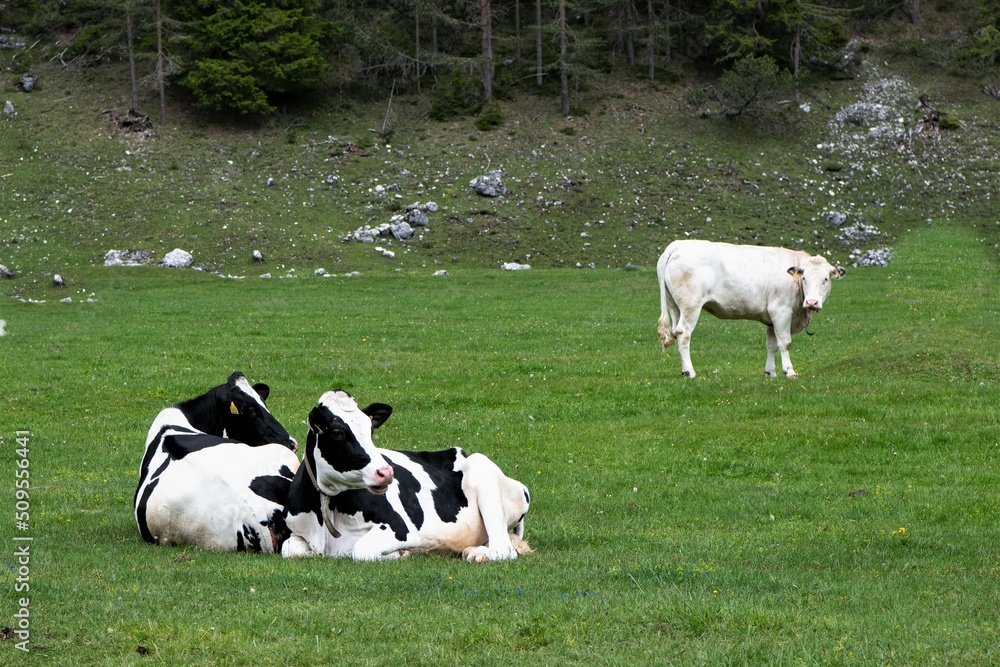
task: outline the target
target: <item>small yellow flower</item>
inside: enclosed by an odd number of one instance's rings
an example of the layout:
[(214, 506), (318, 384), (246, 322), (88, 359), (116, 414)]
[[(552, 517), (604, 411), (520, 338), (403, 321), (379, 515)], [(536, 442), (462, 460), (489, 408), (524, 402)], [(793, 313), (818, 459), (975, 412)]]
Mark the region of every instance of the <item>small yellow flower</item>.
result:
[(892, 536), (901, 535), (905, 535), (906, 532), (906, 528), (902, 526), (892, 532)]

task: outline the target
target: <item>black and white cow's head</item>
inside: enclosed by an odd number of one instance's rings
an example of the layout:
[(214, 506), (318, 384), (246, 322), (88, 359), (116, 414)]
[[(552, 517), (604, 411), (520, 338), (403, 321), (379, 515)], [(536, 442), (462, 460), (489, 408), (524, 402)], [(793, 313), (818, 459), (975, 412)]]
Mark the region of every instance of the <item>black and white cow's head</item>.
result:
[(293, 451), (297, 450), (297, 443), (266, 407), (265, 402), (269, 394), (269, 387), (261, 382), (252, 386), (241, 372), (233, 372), (226, 384), (215, 387), (202, 396), (178, 405), (191, 424), (203, 432), (228, 438), (253, 446), (274, 443), (284, 445)]
[(353, 398), (345, 392), (337, 390), (323, 393), (317, 406), (309, 413), (306, 456), (315, 471), (315, 482), (324, 495), (335, 495), (347, 490), (367, 488), (374, 493), (385, 493), (394, 476), (394, 471), (372, 442), (372, 431), (388, 419), (393, 409), (388, 404), (374, 403), (361, 410)]

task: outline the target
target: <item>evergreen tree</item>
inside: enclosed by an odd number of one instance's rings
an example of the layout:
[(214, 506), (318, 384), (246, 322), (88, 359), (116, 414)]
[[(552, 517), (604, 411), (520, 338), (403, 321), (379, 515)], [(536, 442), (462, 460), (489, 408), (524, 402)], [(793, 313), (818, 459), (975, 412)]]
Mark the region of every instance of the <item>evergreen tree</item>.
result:
[(218, 3), (193, 1), (175, 6), (180, 16), (188, 19), (186, 47), (188, 63), (180, 83), (191, 91), (198, 105), (211, 110), (256, 115), (274, 112), (276, 98), (318, 86), (327, 70), (327, 62), (322, 46), (332, 35), (333, 24), (320, 18), (320, 3), (313, 0), (277, 2), (230, 0)]

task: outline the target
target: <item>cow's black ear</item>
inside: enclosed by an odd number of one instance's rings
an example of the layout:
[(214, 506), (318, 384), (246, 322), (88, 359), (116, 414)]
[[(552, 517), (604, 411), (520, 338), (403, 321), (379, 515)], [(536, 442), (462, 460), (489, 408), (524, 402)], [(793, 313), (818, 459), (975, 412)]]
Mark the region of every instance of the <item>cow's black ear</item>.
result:
[(373, 429), (377, 428), (387, 421), (392, 412), (392, 407), (386, 404), (378, 403), (374, 403), (362, 409), (362, 411), (371, 418)]
[(318, 428), (321, 429), (325, 427), (328, 422), (319, 406), (315, 406), (310, 412), (308, 416), (308, 426), (311, 433)]
[(266, 402), (269, 395), (270, 390), (268, 385), (263, 383), (258, 383), (251, 386), (254, 390), (259, 396), (262, 402)]

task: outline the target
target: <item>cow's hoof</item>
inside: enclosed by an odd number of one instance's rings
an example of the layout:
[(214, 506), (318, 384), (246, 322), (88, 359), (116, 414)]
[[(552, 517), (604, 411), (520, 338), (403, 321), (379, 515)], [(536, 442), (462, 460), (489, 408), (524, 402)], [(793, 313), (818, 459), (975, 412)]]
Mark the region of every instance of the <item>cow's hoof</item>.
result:
[(690, 379), (696, 377), (696, 373), (692, 370), (690, 371), (683, 371), (681, 372), (682, 376), (684, 376)]
[(773, 371), (769, 371), (765, 370), (765, 376), (771, 378), (777, 377), (776, 373)]
[(466, 561), (476, 563), (482, 563), (489, 562), (488, 551), (485, 546), (479, 546), (475, 547), (468, 547), (463, 550), (462, 556)]

